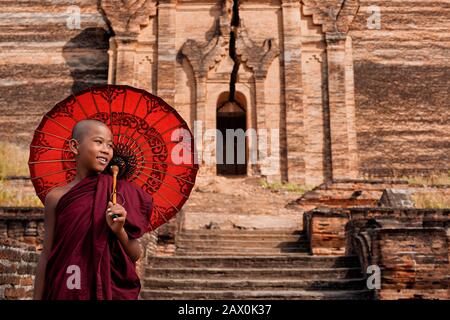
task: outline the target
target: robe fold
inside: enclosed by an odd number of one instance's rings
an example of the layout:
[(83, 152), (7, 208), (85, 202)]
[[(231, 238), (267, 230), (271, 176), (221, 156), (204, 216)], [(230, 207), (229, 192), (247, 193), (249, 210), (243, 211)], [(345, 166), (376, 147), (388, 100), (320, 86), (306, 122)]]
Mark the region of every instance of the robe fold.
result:
[[(106, 223), (106, 211), (108, 202), (111, 198), (113, 177), (105, 173), (101, 173), (85, 177), (75, 185), (59, 199), (55, 211), (55, 227), (53, 244), (46, 267), (43, 300), (103, 300), (138, 299), (141, 287), (135, 264), (124, 250), (120, 242)], [(129, 239), (136, 239), (142, 236), (147, 230), (153, 205), (152, 196), (147, 193), (134, 183), (123, 180), (117, 180), (117, 192), (125, 197), (125, 203), (120, 195), (117, 196), (117, 203), (122, 204), (127, 212), (127, 216), (124, 228), (128, 235)]]

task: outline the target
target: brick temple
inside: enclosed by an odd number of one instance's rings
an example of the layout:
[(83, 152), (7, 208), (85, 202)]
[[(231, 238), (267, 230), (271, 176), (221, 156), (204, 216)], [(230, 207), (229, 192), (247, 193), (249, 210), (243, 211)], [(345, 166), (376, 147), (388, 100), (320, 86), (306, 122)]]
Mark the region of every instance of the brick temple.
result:
[[(177, 218), (141, 239), (146, 249), (139, 266), (143, 285), (142, 298), (321, 299), (386, 299), (413, 298), (449, 299), (450, 250), (448, 209), (416, 209), (410, 202), (409, 193), (429, 191), (450, 195), (450, 186), (421, 186), (396, 178), (403, 176), (448, 173), (450, 169), (450, 109), (447, 99), (450, 76), (448, 35), (450, 8), (447, 1), (411, 1), (325, 0), (211, 0), (65, 1), (29, 1), (17, 4), (13, 1), (2, 1), (0, 36), (0, 139), (28, 148), (35, 129), (44, 113), (69, 94), (97, 84), (125, 84), (141, 88), (162, 98), (176, 109), (200, 138), (198, 152), (212, 152), (212, 161), (200, 163), (199, 184)], [(34, 270), (43, 237), (43, 208), (0, 207), (0, 299), (31, 298)], [(237, 129), (269, 132), (270, 155), (264, 153), (264, 143), (252, 136), (245, 139), (245, 164), (220, 166), (207, 132)], [(252, 183), (258, 178), (315, 186), (300, 198), (275, 194)], [(381, 288), (367, 288), (369, 266), (378, 266), (381, 271)], [(27, 178), (9, 177), (25, 190), (33, 190)], [(255, 151), (260, 161), (249, 161), (251, 148)]]

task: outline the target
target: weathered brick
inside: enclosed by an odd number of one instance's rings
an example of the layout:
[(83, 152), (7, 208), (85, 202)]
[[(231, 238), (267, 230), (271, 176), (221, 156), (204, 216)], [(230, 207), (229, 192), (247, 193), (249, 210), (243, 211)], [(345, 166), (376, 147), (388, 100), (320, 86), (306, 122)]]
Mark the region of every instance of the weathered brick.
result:
[(14, 288), (6, 287), (4, 291), (4, 296), (6, 300), (12, 299), (16, 300), (17, 299), (22, 299), (26, 297), (27, 295), (27, 290), (26, 290), (23, 288)]

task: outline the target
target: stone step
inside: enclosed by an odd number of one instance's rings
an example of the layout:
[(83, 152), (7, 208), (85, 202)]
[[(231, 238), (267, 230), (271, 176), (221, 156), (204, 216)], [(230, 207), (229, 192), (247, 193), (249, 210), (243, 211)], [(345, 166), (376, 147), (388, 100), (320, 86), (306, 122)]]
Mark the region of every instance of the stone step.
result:
[(289, 235), (304, 236), (305, 234), (303, 230), (283, 229), (262, 229), (250, 230), (246, 229), (240, 230), (230, 229), (232, 230), (222, 229), (185, 229), (180, 232), (180, 234), (187, 235), (217, 235), (222, 234), (226, 235), (249, 236), (258, 236), (262, 235), (270, 237), (272, 236), (274, 237), (278, 236)]
[[(236, 252), (236, 250), (232, 251), (228, 250), (227, 251), (209, 252), (193, 251), (189, 250), (185, 251), (179, 250), (181, 251), (175, 251), (175, 255), (182, 257), (183, 256), (191, 256), (208, 257), (213, 256), (224, 257), (231, 256), (231, 255), (235, 256), (248, 257), (253, 255), (249, 251), (240, 252)], [(261, 252), (255, 253), (259, 256), (307, 256), (311, 254), (306, 251), (287, 252), (277, 251), (272, 251), (268, 252)]]
[(354, 181), (356, 182), (341, 182), (337, 181), (332, 183), (328, 185), (327, 190), (364, 190), (377, 191), (392, 187), (399, 188), (407, 188), (410, 186), (407, 181), (402, 180), (392, 181), (394, 180), (389, 181), (384, 179), (384, 180), (375, 181), (369, 182), (360, 181), (360, 182)]
[(299, 235), (288, 235), (274, 234), (276, 235), (268, 234), (229, 234), (224, 233), (208, 234), (189, 234), (181, 233), (176, 236), (176, 241), (190, 241), (211, 240), (222, 241), (220, 240), (229, 241), (266, 241), (270, 242), (275, 241), (286, 242), (307, 241), (307, 238), (305, 234)]
[(319, 269), (297, 268), (278, 268), (274, 269), (262, 268), (251, 268), (247, 269), (239, 268), (179, 268), (157, 268), (147, 268), (145, 274), (147, 277), (176, 279), (178, 278), (182, 279), (186, 278), (209, 279), (235, 278), (240, 279), (268, 279), (275, 278), (280, 280), (285, 279), (299, 279), (303, 278), (308, 279), (321, 279), (330, 278), (334, 279), (355, 278), (362, 277), (360, 268), (329, 268)]
[(280, 242), (276, 243), (254, 242), (238, 242), (234, 241), (232, 242), (196, 241), (193, 242), (179, 242), (175, 243), (176, 247), (183, 248), (203, 249), (204, 248), (216, 249), (245, 250), (251, 250), (256, 249), (263, 250), (282, 249), (309, 248), (309, 242), (291, 243), (286, 243)]
[(251, 280), (245, 279), (164, 279), (152, 277), (146, 277), (144, 280), (144, 287), (148, 289), (187, 290), (237, 290), (257, 290), (288, 289), (321, 290), (353, 290), (364, 289), (367, 281), (363, 278), (347, 279), (297, 279), (283, 280), (255, 279)]
[(302, 200), (296, 203), (296, 205), (300, 205), (303, 210), (311, 210), (317, 207), (339, 207), (343, 208), (352, 207), (377, 207), (378, 199), (347, 199), (313, 199), (311, 200)]
[(255, 291), (245, 290), (237, 290), (233, 291), (229, 290), (220, 291), (208, 290), (155, 290), (143, 289), (141, 292), (142, 299), (153, 300), (200, 300), (204, 299), (213, 300), (223, 300), (227, 299), (232, 300), (311, 300), (367, 300), (372, 298), (373, 292), (368, 290), (336, 291), (317, 291), (295, 290), (270, 290), (266, 291), (262, 290)]
[(169, 268), (181, 267), (184, 268), (196, 268), (200, 267), (205, 268), (271, 268), (277, 269), (282, 268), (354, 268), (360, 266), (357, 257), (353, 256), (314, 256), (302, 254), (288, 255), (283, 255), (251, 256), (253, 257), (235, 255), (231, 256), (203, 256), (199, 255), (195, 256), (150, 256), (148, 259), (148, 267)]
[(265, 247), (269, 248), (288, 247), (309, 247), (309, 243), (306, 239), (301, 241), (282, 241), (274, 239), (274, 240), (257, 241), (253, 240), (218, 240), (214, 239), (196, 240), (178, 240), (174, 241), (176, 245), (180, 247), (235, 247), (239, 248), (246, 247)]
[(295, 247), (275, 248), (271, 248), (257, 247), (259, 248), (245, 247), (241, 248), (237, 247), (177, 247), (175, 250), (175, 255), (241, 255), (251, 256), (260, 255), (269, 255), (292, 254), (309, 254), (309, 249), (306, 247)]
[(327, 189), (325, 190), (319, 190), (311, 191), (303, 195), (303, 200), (342, 200), (349, 199), (353, 198), (361, 200), (378, 200), (381, 196), (383, 190), (356, 190), (358, 189), (340, 190)]

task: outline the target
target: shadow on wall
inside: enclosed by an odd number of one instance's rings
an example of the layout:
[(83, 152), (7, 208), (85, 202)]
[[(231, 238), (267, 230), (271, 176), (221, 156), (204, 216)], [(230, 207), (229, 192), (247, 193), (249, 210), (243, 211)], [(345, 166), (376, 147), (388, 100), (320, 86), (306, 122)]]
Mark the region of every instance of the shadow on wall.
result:
[(77, 35), (69, 40), (63, 47), (62, 52), (64, 58), (70, 70), (70, 74), (73, 80), (72, 92), (75, 93), (94, 85), (106, 84), (108, 77), (108, 58), (109, 38), (112, 35), (110, 31), (97, 27), (93, 27), (84, 29)]

